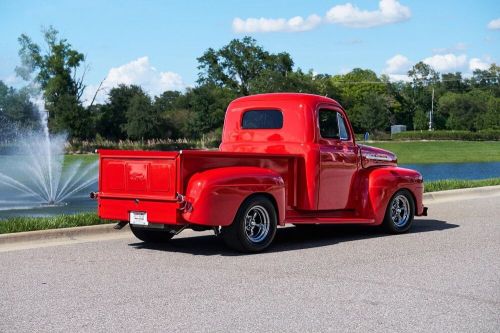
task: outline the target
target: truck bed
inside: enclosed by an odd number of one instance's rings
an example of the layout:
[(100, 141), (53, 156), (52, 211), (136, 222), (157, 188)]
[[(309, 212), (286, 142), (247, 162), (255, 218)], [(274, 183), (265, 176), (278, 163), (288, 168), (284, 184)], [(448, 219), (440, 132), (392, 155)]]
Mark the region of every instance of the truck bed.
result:
[(101, 218), (128, 221), (130, 217), (130, 212), (138, 211), (147, 213), (147, 220), (151, 223), (176, 224), (187, 224), (179, 210), (178, 194), (185, 194), (189, 180), (194, 174), (204, 171), (223, 167), (244, 166), (267, 168), (280, 174), (286, 185), (286, 200), (287, 206), (295, 206), (297, 201), (297, 172), (300, 156), (287, 154), (243, 153), (197, 150), (190, 150), (171, 152), (141, 151), (111, 150), (99, 150), (99, 186), (98, 213)]

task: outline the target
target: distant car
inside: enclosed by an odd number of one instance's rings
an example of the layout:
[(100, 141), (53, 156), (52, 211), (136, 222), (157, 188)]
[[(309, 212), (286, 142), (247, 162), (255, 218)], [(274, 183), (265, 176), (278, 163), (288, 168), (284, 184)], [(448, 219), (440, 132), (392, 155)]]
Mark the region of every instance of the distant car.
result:
[(317, 95), (280, 93), (249, 96), (236, 99), (228, 107), (225, 118), (222, 140), (219, 151), (188, 150), (167, 152), (100, 150), (99, 192), (94, 194), (98, 199), (98, 213), (101, 218), (129, 222), (132, 232), (140, 239), (146, 242), (166, 241), (185, 228), (200, 230), (212, 229), (223, 237), (228, 246), (241, 252), (258, 252), (268, 247), (273, 240), (278, 225), (293, 224), (349, 224), (382, 225), (391, 233), (405, 233), (412, 224), (415, 215), (426, 215), (427, 210), (423, 205), (423, 178), (417, 171), (397, 167), (397, 159), (393, 153), (380, 149), (356, 144), (352, 127), (343, 108), (335, 100)]

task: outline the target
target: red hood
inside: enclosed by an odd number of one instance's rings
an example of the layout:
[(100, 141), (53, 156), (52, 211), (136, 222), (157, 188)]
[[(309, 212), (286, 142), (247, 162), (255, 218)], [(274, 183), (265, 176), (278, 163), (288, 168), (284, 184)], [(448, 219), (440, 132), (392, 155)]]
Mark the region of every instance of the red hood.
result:
[(397, 158), (395, 154), (389, 151), (379, 148), (368, 146), (363, 145), (359, 145), (361, 153), (361, 157), (362, 167), (365, 168), (384, 165), (395, 166), (397, 165)]

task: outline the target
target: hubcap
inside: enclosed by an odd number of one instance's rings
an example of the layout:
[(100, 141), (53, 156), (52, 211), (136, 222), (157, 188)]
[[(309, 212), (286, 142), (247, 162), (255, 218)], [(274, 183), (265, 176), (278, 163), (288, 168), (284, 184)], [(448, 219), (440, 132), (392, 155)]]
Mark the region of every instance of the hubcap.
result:
[(247, 213), (245, 217), (245, 233), (249, 241), (254, 243), (258, 243), (264, 240), (269, 233), (270, 225), (270, 218), (268, 213), (266, 209), (260, 205), (256, 205), (251, 208)]
[(397, 195), (393, 200), (391, 204), (391, 218), (393, 222), (396, 227), (402, 227), (409, 221), (410, 215), (410, 204), (406, 196), (402, 195)]

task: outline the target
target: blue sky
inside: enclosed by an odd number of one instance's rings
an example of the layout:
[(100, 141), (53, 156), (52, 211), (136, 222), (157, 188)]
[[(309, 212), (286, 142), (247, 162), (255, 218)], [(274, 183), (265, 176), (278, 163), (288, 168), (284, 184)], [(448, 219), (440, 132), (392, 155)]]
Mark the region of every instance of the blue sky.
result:
[(441, 72), (461, 71), (466, 73), (475, 68), (483, 68), (493, 62), (500, 63), (500, 1), (488, 0), (437, 1), (425, 0), (348, 0), (322, 1), (272, 0), (232, 1), (228, 0), (206, 1), (99, 1), (95, 0), (75, 1), (19, 1), (0, 0), (0, 79), (15, 86), (21, 85), (14, 75), (14, 67), (19, 64), (17, 36), (25, 32), (37, 42), (42, 43), (41, 27), (52, 25), (78, 50), (87, 56), (86, 63), (91, 67), (86, 80), (90, 93), (102, 79), (106, 78), (105, 86), (110, 87), (119, 83), (139, 83), (153, 95), (167, 88), (178, 89), (195, 84), (197, 76), (197, 58), (209, 47), (218, 48), (228, 43), (231, 39), (251, 35), (267, 50), (274, 52), (289, 51), (297, 67), (321, 73), (339, 74), (356, 67), (372, 69), (378, 73), (390, 74), (394, 79), (402, 78), (409, 67), (422, 59)]

